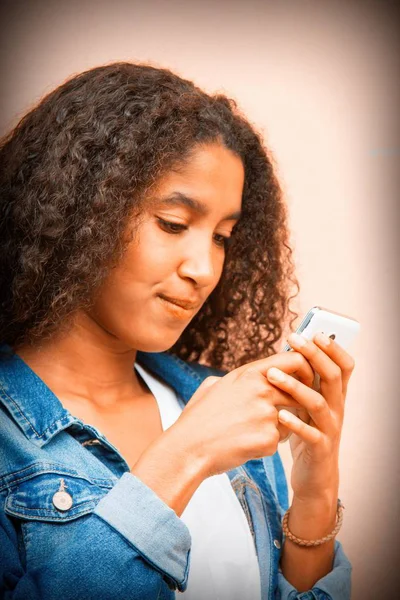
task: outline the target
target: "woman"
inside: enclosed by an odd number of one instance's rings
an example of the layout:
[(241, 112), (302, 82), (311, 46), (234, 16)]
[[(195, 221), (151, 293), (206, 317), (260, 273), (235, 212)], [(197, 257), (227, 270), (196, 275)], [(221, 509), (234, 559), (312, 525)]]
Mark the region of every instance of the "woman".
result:
[[(80, 73), (44, 98), (1, 143), (1, 314), (0, 318), (1, 476), (1, 590), (5, 599), (147, 599), (183, 597), (194, 599), (231, 599), (301, 598), (306, 590), (316, 598), (349, 599), (351, 566), (335, 536), (338, 507), (338, 453), (347, 385), (354, 362), (335, 342), (319, 337), (302, 345), (300, 338), (288, 336), (294, 352), (275, 353), (289, 311), (288, 298), (294, 282), (284, 205), (270, 158), (258, 134), (225, 95), (209, 95), (167, 70), (128, 63), (117, 63)], [(277, 446), (290, 432), (294, 464), (291, 477), (294, 497), (288, 514), (287, 486)], [(312, 387), (315, 372), (322, 378), (319, 392)], [(282, 520), (285, 514), (289, 524), (283, 537)]]

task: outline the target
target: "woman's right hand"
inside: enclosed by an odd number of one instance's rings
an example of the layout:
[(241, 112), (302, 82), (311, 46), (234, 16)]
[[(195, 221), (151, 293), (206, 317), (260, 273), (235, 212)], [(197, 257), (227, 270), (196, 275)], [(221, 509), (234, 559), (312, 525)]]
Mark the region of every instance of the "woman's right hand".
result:
[(178, 419), (169, 429), (174, 431), (184, 448), (196, 457), (198, 463), (204, 465), (203, 478), (222, 473), (240, 465), (251, 459), (271, 455), (276, 451), (279, 440), (288, 432), (278, 421), (278, 408), (290, 407), (305, 410), (288, 395), (269, 383), (265, 373), (272, 367), (276, 367), (288, 374), (294, 375), (304, 384), (312, 386), (314, 378), (314, 371), (302, 354), (292, 351), (278, 354), (246, 364), (221, 377), (209, 377), (204, 380), (184, 409)]

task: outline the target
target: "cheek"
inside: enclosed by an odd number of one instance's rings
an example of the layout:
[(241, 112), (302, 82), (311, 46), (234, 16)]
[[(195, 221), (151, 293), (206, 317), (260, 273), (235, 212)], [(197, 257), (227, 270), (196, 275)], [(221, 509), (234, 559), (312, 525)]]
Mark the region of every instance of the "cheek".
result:
[(101, 317), (102, 321), (133, 320), (143, 312), (143, 308), (146, 304), (156, 293), (158, 284), (162, 283), (168, 276), (172, 265), (171, 254), (154, 236), (145, 236), (146, 244), (141, 243), (129, 246), (119, 265), (112, 270), (99, 291), (95, 305), (96, 314)]
[(124, 276), (119, 273), (110, 276), (99, 291), (94, 307), (94, 311), (97, 321), (107, 330), (113, 333), (118, 333), (122, 323), (131, 321), (132, 315), (138, 314), (138, 309), (141, 304), (138, 291), (135, 283), (131, 282)]
[(138, 238), (128, 246), (120, 264), (113, 272), (113, 284), (117, 289), (125, 288), (135, 290), (141, 287), (154, 285), (164, 278), (166, 270), (172, 261), (171, 250), (160, 238), (154, 226), (149, 222), (142, 225)]
[(160, 231), (154, 223), (150, 222), (146, 222), (142, 226), (138, 240), (129, 247), (121, 265), (121, 273), (124, 278), (132, 281), (156, 283), (160, 282), (168, 275), (176, 260), (177, 243), (173, 243), (160, 233)]

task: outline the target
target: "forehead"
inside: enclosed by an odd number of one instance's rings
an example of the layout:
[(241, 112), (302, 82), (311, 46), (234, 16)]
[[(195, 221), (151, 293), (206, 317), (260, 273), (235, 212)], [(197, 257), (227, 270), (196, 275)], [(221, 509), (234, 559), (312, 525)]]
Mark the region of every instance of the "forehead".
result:
[(184, 162), (178, 164), (162, 176), (153, 189), (150, 198), (158, 202), (162, 199), (166, 203), (184, 206), (201, 214), (206, 214), (207, 208), (204, 204), (213, 203), (213, 199), (227, 203), (237, 212), (240, 208), (244, 182), (244, 168), (241, 158), (225, 147), (219, 144), (209, 144), (195, 148)]
[(242, 161), (240, 157), (221, 143), (214, 142), (214, 143), (201, 144), (195, 145), (184, 160), (177, 164), (176, 168), (172, 169), (171, 173), (175, 172), (179, 174), (189, 175), (201, 172), (207, 172), (211, 176), (221, 172), (222, 168), (224, 172), (235, 171), (242, 174), (244, 170)]
[[(208, 216), (211, 211), (210, 207), (205, 203), (195, 198), (189, 196), (179, 191), (175, 191), (169, 195), (162, 196), (159, 200), (161, 206), (182, 206), (201, 216)], [(225, 217), (228, 220), (238, 220), (242, 214), (240, 210), (238, 210)]]

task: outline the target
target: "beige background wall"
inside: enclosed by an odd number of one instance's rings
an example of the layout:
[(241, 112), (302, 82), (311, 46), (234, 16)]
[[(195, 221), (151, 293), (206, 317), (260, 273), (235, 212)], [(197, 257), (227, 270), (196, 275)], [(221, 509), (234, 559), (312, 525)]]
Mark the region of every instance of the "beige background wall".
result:
[[(395, 33), (395, 14), (388, 11), (387, 2), (257, 1), (160, 1), (114, 0), (110, 2), (84, 0), (15, 2), (2, 2), (1, 77), (2, 81), (0, 133), (4, 133), (43, 95), (72, 74), (99, 64), (121, 59), (146, 61), (171, 68), (210, 91), (221, 90), (235, 98), (254, 124), (264, 132), (265, 139), (274, 152), (290, 210), (296, 260), (301, 287), (298, 307), (301, 313), (316, 303), (356, 317), (362, 323), (362, 334), (351, 350), (357, 364), (349, 390), (341, 453), (341, 497), (346, 507), (344, 524), (339, 536), (353, 565), (353, 599), (393, 599), (398, 555), (396, 536), (399, 515), (396, 491), (399, 487), (397, 424), (399, 416), (397, 387), (398, 347), (394, 340), (399, 320), (393, 315), (398, 307), (398, 287), (395, 258), (397, 164), (399, 160), (399, 121), (394, 112), (399, 100), (399, 86), (395, 80), (399, 61), (399, 39)], [(280, 446), (288, 474), (291, 465), (289, 444)]]

